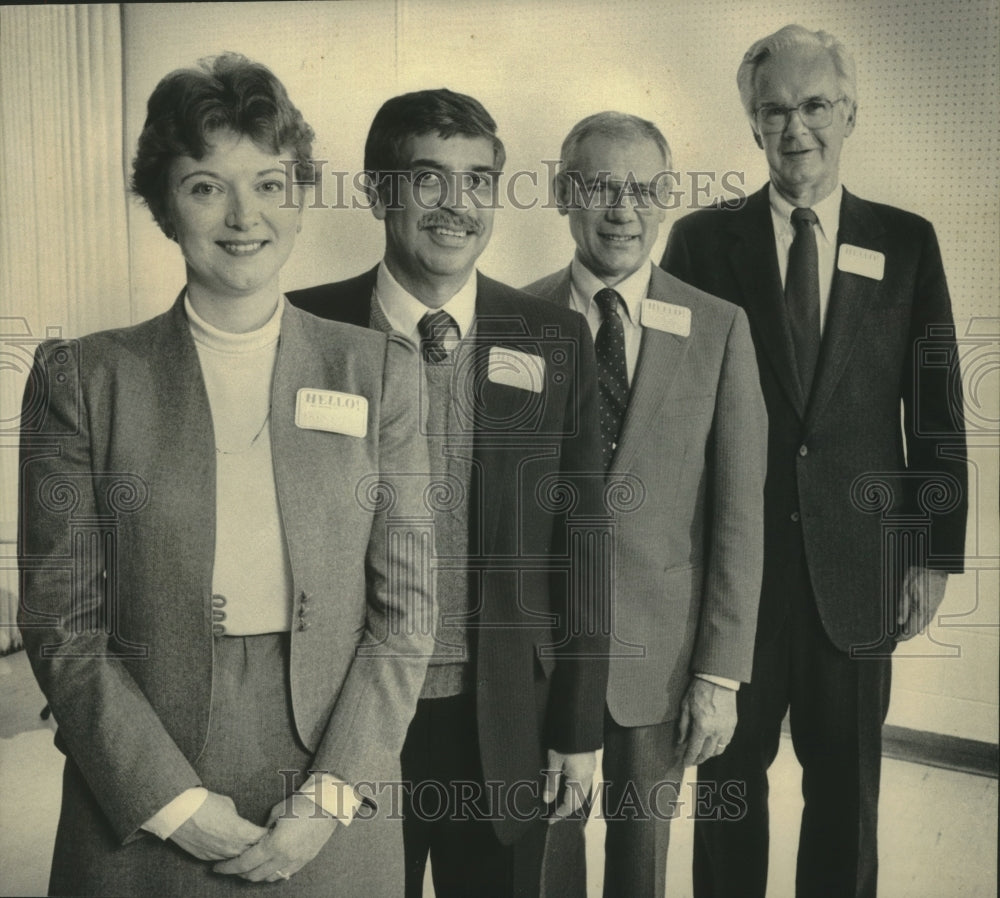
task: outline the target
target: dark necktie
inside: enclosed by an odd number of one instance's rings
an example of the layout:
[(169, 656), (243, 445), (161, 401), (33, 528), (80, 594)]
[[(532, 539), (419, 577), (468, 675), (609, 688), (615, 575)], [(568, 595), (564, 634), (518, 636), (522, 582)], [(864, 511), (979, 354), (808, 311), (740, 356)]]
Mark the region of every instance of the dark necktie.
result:
[(602, 313), (602, 322), (595, 339), (595, 348), (597, 357), (600, 405), (600, 422), (604, 465), (607, 470), (613, 458), (628, 402), (629, 391), (626, 360), (623, 324), (618, 312), (618, 304), (621, 298), (614, 289), (605, 288), (595, 293), (594, 300)]
[(450, 336), (457, 336), (457, 325), (451, 315), (442, 310), (428, 312), (418, 321), (418, 331), (421, 337), (421, 348), (424, 360), (430, 364), (440, 364), (448, 359), (449, 353), (445, 340)]
[(790, 248), (786, 275), (785, 296), (799, 377), (804, 398), (808, 401), (819, 354), (820, 344), (820, 311), (818, 254), (815, 229), (818, 220), (814, 211), (806, 208), (795, 208), (790, 217), (796, 231)]

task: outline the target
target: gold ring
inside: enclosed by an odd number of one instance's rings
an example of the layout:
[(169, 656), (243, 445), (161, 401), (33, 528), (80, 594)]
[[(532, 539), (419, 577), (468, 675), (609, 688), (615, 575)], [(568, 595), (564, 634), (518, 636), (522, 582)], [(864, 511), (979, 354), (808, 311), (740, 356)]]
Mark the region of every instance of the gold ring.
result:
[(275, 870), (275, 874), (284, 880), (289, 880), (291, 875), (281, 870)]

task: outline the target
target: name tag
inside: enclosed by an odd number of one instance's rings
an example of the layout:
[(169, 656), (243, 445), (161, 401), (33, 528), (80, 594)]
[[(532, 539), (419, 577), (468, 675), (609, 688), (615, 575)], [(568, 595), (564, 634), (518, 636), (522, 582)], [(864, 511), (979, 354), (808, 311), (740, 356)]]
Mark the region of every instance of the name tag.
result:
[(545, 378), (545, 363), (543, 357), (500, 346), (491, 346), (488, 363), (488, 379), (492, 382), (537, 393), (542, 391)]
[(838, 255), (838, 269), (847, 273), (855, 274), (878, 281), (882, 280), (884, 275), (885, 257), (883, 253), (848, 244), (841, 244)]
[(646, 298), (642, 300), (641, 311), (641, 325), (683, 337), (689, 337), (691, 329), (691, 309), (687, 307)]
[(326, 431), (361, 438), (366, 437), (368, 420), (368, 400), (362, 396), (336, 391), (302, 388), (297, 393), (295, 423), (298, 428)]

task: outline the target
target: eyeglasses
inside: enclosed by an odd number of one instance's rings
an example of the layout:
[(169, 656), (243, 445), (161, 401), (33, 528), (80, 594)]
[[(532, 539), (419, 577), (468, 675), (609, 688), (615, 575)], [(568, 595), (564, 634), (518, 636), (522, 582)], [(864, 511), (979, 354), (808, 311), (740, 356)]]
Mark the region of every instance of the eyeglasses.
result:
[(567, 187), (567, 208), (574, 209), (601, 210), (627, 205), (639, 214), (666, 207), (656, 191), (658, 185), (640, 183), (631, 178), (627, 180), (596, 179), (589, 182), (584, 181), (577, 171), (563, 174)]
[(792, 107), (778, 105), (764, 104), (756, 109), (755, 117), (762, 133), (768, 134), (782, 132), (787, 125), (792, 114), (797, 112), (802, 122), (807, 128), (816, 130), (827, 127), (831, 124), (833, 107), (838, 103), (846, 101), (846, 96), (833, 101), (821, 98), (812, 98)]

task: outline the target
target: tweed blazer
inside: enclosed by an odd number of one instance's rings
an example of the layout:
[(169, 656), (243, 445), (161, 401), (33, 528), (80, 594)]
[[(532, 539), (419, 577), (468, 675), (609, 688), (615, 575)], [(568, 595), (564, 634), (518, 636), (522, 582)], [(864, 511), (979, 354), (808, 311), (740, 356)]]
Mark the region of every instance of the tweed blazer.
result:
[[(583, 317), (477, 274), (476, 320), (467, 376), (459, 382), (466, 426), (448, 437), (455, 451), (471, 451), (473, 482), (468, 502), (470, 566), (479, 573), (479, 604), (469, 625), (474, 638), (477, 722), (484, 780), (509, 784), (538, 780), (547, 747), (567, 753), (593, 750), (601, 747), (607, 667), (606, 592), (590, 575), (590, 537), (595, 525), (606, 529), (596, 397), (596, 365), (591, 336)], [(290, 301), (315, 314), (357, 324), (370, 325), (377, 267), (353, 279), (289, 293)], [(499, 839), (507, 845), (518, 837), (527, 821), (505, 813), (493, 823)]]
[[(213, 663), (212, 597), (215, 515), (215, 448), (209, 401), (181, 299), (168, 312), (137, 326), (39, 346), (25, 395), (22, 418), (19, 547), (23, 587), (19, 620), (32, 666), (60, 727), (58, 741), (75, 761), (116, 833), (124, 840), (183, 789), (200, 784), (192, 766), (207, 738)], [(271, 393), (271, 436), (277, 492), (291, 566), (294, 599), (290, 673), (295, 726), (304, 745), (314, 753), (313, 767), (352, 782), (392, 780), (398, 773), (398, 754), (421, 688), (432, 639), (433, 610), (420, 557), (403, 554), (391, 533), (395, 521), (427, 517), (422, 498), (427, 468), (426, 447), (416, 438), (415, 392), (406, 375), (409, 346), (380, 334), (316, 319), (285, 303)], [(367, 431), (361, 436), (309, 428), (296, 420), (297, 392), (302, 388), (336, 391), (367, 399)]]
[[(690, 310), (690, 333), (672, 333), (645, 326), (625, 419), (608, 477), (634, 498), (616, 509), (611, 657), (607, 701), (610, 714), (623, 726), (644, 726), (675, 719), (693, 672), (712, 674), (746, 682), (750, 679), (761, 576), (764, 467), (766, 462), (766, 417), (747, 320), (740, 308), (705, 294), (652, 266), (648, 299)], [(569, 307), (571, 286), (569, 267), (527, 286), (525, 290)]]

